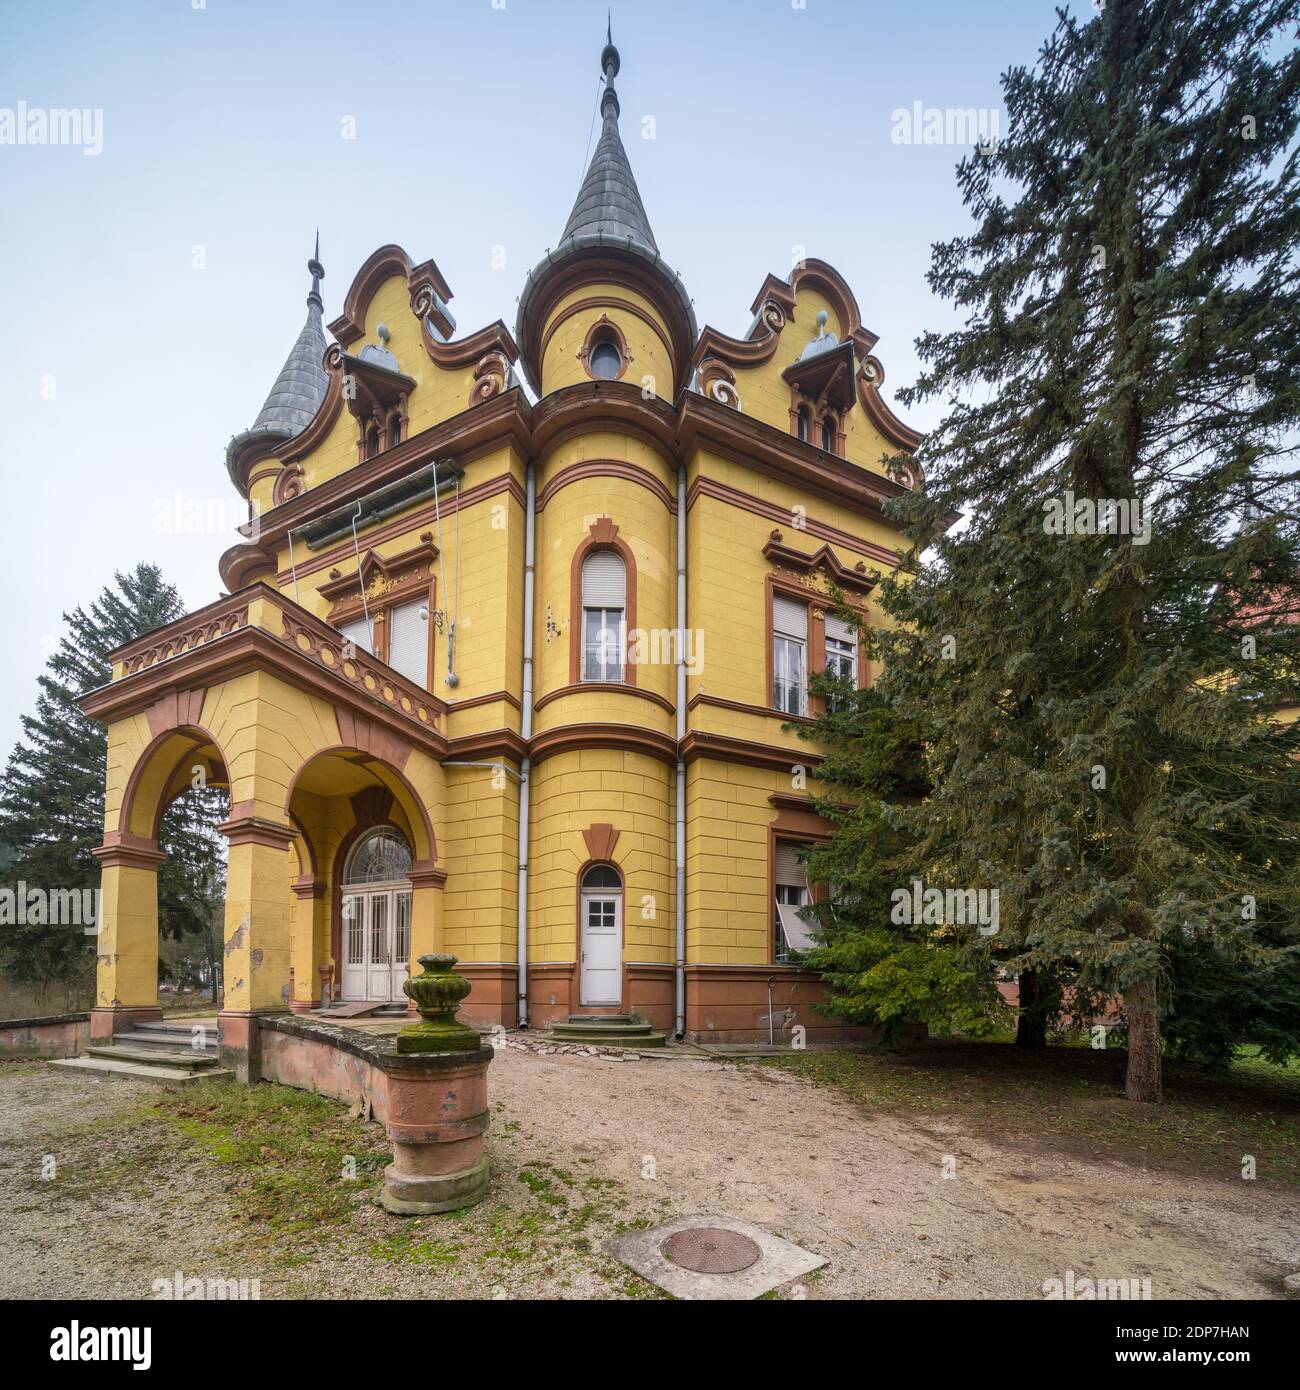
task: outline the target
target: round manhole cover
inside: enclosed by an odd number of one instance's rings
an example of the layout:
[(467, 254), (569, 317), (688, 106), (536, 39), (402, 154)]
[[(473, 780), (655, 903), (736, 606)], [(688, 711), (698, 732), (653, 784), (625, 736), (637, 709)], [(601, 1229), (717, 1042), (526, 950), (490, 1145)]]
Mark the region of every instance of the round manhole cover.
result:
[(748, 1268), (760, 1258), (761, 1250), (753, 1240), (738, 1232), (721, 1228), (692, 1228), (675, 1233), (662, 1243), (661, 1252), (671, 1262), (690, 1271), (708, 1274), (731, 1274)]

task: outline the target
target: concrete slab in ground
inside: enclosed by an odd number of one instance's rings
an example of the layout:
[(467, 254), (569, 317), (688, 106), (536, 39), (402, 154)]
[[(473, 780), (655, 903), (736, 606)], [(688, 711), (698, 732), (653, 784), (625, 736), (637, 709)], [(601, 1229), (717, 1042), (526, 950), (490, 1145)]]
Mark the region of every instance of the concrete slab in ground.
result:
[[(603, 1248), (641, 1275), (679, 1299), (721, 1301), (750, 1300), (825, 1265), (828, 1261), (753, 1224), (718, 1215), (685, 1216), (659, 1227), (613, 1238)], [(759, 1257), (747, 1267), (731, 1273), (702, 1273), (677, 1265), (662, 1252), (666, 1242), (678, 1233), (701, 1228), (719, 1229), (746, 1237), (758, 1247)]]

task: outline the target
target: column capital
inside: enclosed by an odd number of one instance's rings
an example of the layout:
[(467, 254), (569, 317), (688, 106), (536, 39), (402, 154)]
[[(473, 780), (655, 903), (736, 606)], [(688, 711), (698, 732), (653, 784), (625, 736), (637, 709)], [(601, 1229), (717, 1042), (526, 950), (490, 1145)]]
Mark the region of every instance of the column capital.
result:
[(155, 869), (167, 858), (167, 854), (159, 849), (155, 840), (122, 831), (106, 832), (102, 845), (91, 848), (92, 855), (100, 861), (102, 867), (131, 867)]
[(267, 820), (251, 815), (239, 815), (224, 822), (217, 827), (218, 831), (226, 836), (230, 845), (255, 844), (286, 850), (298, 834), (293, 826)]
[(436, 865), (433, 860), (418, 860), (412, 864), (407, 876), (413, 888), (442, 887), (447, 879), (447, 869)]

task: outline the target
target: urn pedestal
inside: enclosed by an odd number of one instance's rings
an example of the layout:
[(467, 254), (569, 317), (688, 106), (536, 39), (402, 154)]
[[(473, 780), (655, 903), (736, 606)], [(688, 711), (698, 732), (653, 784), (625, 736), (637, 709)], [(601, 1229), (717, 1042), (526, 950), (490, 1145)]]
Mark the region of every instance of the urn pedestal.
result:
[(483, 1137), (489, 1122), (486, 1075), (494, 1053), (474, 1029), (456, 1020), (456, 1010), (471, 988), (470, 981), (453, 973), (455, 956), (434, 954), (418, 957), (424, 973), (405, 982), (404, 989), (419, 1010), (421, 1020), (398, 1033), (391, 1067), (386, 1067), (387, 1093), (385, 1123), (395, 1160), (386, 1170), (380, 1201), (387, 1211), (402, 1215), (424, 1215), (466, 1207), (481, 1201), (488, 1185), (489, 1165), (483, 1153)]

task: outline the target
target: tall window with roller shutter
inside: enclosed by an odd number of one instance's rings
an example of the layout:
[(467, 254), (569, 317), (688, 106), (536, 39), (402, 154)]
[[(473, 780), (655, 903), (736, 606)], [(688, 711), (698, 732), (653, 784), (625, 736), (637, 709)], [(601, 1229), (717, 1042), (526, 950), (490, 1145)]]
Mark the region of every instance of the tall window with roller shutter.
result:
[(626, 605), (627, 573), (622, 556), (616, 550), (600, 549), (591, 552), (582, 562), (581, 583), (582, 615), (582, 680), (587, 681), (620, 682), (624, 679), (624, 655), (626, 647)]
[(808, 604), (775, 592), (772, 602), (773, 701), (776, 708), (789, 715), (805, 715), (808, 711), (808, 693), (807, 689), (809, 610)]

